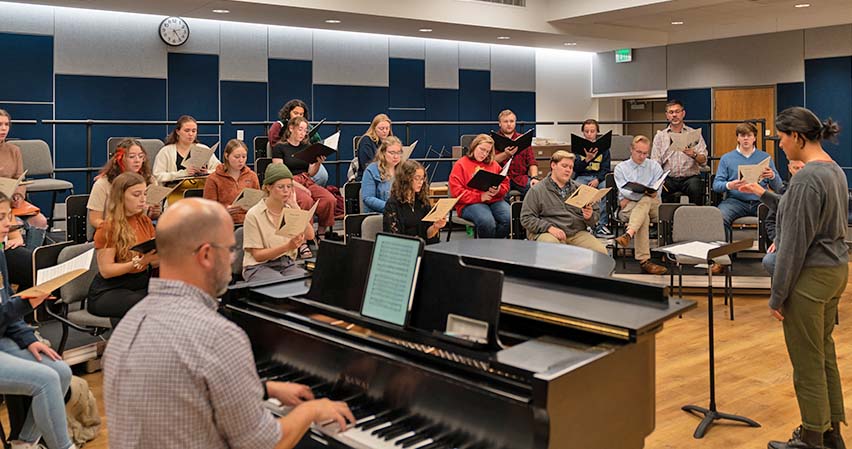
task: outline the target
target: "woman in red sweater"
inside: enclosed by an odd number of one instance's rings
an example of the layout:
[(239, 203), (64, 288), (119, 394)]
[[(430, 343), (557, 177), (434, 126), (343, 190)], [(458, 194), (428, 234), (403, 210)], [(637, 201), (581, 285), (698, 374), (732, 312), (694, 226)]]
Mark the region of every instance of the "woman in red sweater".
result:
[(480, 134), (474, 139), (466, 156), (461, 157), (454, 165), (449, 180), (450, 196), (460, 198), (455, 207), (456, 213), (461, 217), (474, 223), (479, 237), (484, 238), (505, 238), (509, 235), (511, 216), (511, 210), (504, 198), (509, 189), (509, 182), (508, 177), (497, 187), (484, 191), (471, 188), (466, 186), (478, 170), (486, 170), (498, 174), (502, 169), (495, 159), (493, 138), (485, 134)]
[(246, 164), (248, 150), (244, 142), (237, 139), (231, 139), (227, 144), (223, 152), (224, 160), (209, 177), (206, 181), (203, 194), (204, 198), (219, 202), (226, 207), (235, 224), (243, 224), (247, 210), (240, 206), (232, 206), (233, 202), (244, 188), (260, 189), (258, 177)]

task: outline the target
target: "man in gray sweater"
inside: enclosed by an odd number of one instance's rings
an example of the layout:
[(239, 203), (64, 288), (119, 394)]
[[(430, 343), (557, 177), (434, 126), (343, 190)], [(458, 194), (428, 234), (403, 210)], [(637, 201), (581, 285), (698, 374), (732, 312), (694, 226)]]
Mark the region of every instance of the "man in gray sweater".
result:
[(596, 203), (580, 208), (564, 203), (579, 186), (572, 178), (575, 154), (560, 150), (553, 154), (550, 161), (551, 173), (541, 182), (530, 188), (524, 200), (520, 220), (526, 230), (530, 239), (543, 242), (568, 244), (607, 254), (606, 246), (585, 229), (596, 224), (600, 216), (599, 207)]

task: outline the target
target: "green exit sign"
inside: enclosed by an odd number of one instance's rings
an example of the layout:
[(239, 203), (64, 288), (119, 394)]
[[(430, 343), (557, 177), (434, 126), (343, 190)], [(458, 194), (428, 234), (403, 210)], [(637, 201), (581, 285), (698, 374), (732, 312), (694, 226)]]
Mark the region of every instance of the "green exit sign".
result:
[(632, 49), (628, 48), (619, 49), (615, 50), (615, 63), (624, 63), (632, 61)]

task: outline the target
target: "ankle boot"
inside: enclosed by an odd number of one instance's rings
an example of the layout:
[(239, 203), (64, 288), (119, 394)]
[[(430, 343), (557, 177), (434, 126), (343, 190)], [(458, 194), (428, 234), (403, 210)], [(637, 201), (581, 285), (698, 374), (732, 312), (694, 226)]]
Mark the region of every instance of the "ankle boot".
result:
[(778, 441), (770, 441), (768, 445), (768, 449), (824, 449), (823, 440), (823, 434), (819, 432), (807, 430), (800, 426), (794, 430), (791, 438), (786, 443)]
[(826, 431), (823, 436), (824, 445), (826, 449), (847, 449), (841, 435), (840, 428), (840, 423), (832, 423), (832, 428)]

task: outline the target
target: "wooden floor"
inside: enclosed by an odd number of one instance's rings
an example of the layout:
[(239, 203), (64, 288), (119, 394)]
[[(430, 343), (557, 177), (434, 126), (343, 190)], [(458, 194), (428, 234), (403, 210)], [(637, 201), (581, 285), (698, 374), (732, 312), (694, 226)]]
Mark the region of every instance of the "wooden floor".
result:
[[(646, 448), (714, 449), (764, 448), (769, 439), (786, 439), (800, 420), (792, 386), (792, 372), (786, 353), (780, 323), (769, 317), (766, 296), (740, 296), (736, 298), (736, 321), (728, 321), (720, 299), (716, 301), (717, 402), (720, 411), (748, 416), (762, 424), (762, 428), (749, 428), (738, 425), (720, 424), (714, 425), (703, 440), (692, 439), (692, 433), (700, 420), (680, 410), (681, 406), (688, 404), (708, 405), (707, 328), (706, 299), (696, 296), (700, 306), (680, 319), (669, 321), (657, 339), (657, 399), (656, 430), (646, 439)], [(852, 404), (852, 300), (852, 288), (848, 288), (840, 307), (841, 324), (835, 331), (840, 370), (843, 376), (847, 402)], [(97, 397), (100, 413), (104, 413), (102, 398), (102, 373), (85, 376)], [(106, 421), (99, 437), (85, 446), (89, 449), (107, 449), (107, 426)], [(4, 426), (8, 426), (4, 409), (0, 414)], [(619, 423), (612, 423), (615, 432)]]

